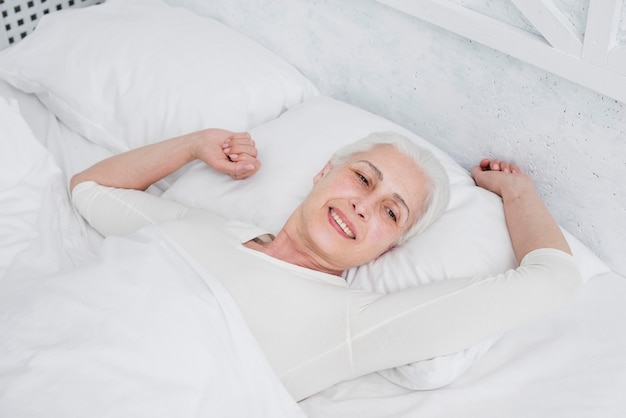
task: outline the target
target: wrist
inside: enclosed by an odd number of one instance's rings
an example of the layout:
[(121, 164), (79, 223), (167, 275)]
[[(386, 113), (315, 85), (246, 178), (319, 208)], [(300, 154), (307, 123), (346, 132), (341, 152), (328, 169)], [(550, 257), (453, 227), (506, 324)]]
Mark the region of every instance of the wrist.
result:
[(187, 163), (194, 161), (200, 158), (201, 149), (200, 149), (202, 141), (198, 132), (193, 132), (179, 137), (180, 141), (180, 145), (181, 151), (185, 156)]
[(511, 200), (526, 199), (532, 197), (539, 196), (530, 177), (520, 174), (511, 176), (509, 183), (508, 181), (501, 189), (501, 197), (505, 200)]

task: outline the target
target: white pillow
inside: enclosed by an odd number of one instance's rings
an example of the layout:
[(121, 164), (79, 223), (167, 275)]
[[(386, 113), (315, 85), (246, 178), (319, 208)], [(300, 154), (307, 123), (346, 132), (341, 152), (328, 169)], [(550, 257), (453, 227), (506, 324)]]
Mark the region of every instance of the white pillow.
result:
[[(394, 131), (405, 135), (434, 152), (446, 168), (451, 184), (451, 201), (444, 215), (424, 233), (411, 239), (405, 246), (393, 250), (372, 263), (347, 271), (346, 277), (351, 287), (386, 293), (449, 278), (497, 274), (517, 265), (505, 222), (501, 198), (476, 186), (469, 173), (444, 153), (416, 135), (387, 120), (350, 105), (325, 97), (318, 97), (291, 109), (277, 119), (251, 130), (263, 165), (260, 171), (246, 180), (232, 181), (230, 177), (217, 173), (200, 163), (194, 163), (162, 197), (216, 212), (233, 219), (251, 222), (272, 232), (278, 232), (288, 217), (310, 190), (313, 178), (337, 148), (376, 131)], [(458, 353), (382, 372), (383, 377), (413, 389), (429, 389), (447, 384), (457, 378), (482, 356), (497, 340), (498, 336)], [(586, 279), (607, 268), (581, 244), (568, 234)]]
[(470, 174), (444, 153), (416, 135), (387, 120), (345, 103), (326, 97), (319, 97), (287, 111), (280, 117), (250, 131), (256, 142), (262, 167), (255, 175), (245, 180), (234, 182), (227, 176), (215, 172), (201, 163), (195, 163), (164, 193), (163, 197), (217, 212), (227, 217), (250, 222), (277, 233), (288, 217), (308, 193), (313, 184), (313, 177), (324, 165), (336, 149), (375, 131), (394, 131), (405, 135), (433, 151), (445, 167), (451, 183), (451, 201), (445, 215), (421, 235), (412, 239), (403, 247), (390, 252), (370, 264), (351, 270), (347, 276), (350, 283), (383, 293), (444, 278), (499, 273), (515, 265), (515, 259), (504, 220), (500, 197), (475, 186)]
[[(227, 217), (253, 223), (275, 233), (279, 231), (288, 217), (308, 193), (313, 184), (313, 177), (324, 165), (336, 149), (376, 131), (395, 131), (432, 150), (446, 169), (451, 185), (451, 199), (444, 216), (419, 236), (413, 238), (403, 247), (390, 252), (370, 264), (353, 269), (346, 274), (350, 284), (385, 293), (446, 278), (496, 274), (517, 265), (505, 222), (501, 199), (496, 195), (476, 186), (468, 171), (460, 166), (449, 156), (420, 137), (392, 122), (351, 105), (321, 95), (291, 109), (276, 119), (250, 130), (256, 143), (263, 166), (254, 176), (242, 181), (233, 181), (230, 177), (215, 172), (201, 163), (195, 163), (164, 193), (163, 197), (216, 212)], [(565, 230), (585, 279), (602, 272), (609, 271), (607, 267)]]
[(0, 76), (19, 89), (36, 94), (49, 109), (71, 128), (92, 141), (115, 151), (121, 151), (207, 127), (217, 126), (236, 131), (243, 131), (274, 118), (288, 108), (318, 94), (313, 84), (288, 63), (259, 44), (216, 21), (181, 8), (173, 7), (160, 0), (110, 0), (101, 5), (63, 11), (46, 16), (35, 31), (19, 43), (0, 52)]

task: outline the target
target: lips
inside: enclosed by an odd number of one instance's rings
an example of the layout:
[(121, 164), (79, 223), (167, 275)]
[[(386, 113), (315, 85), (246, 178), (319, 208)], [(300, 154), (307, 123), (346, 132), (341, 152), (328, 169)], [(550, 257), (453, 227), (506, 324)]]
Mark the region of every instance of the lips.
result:
[(339, 226), (339, 227), (349, 238), (354, 239), (355, 239), (355, 235), (350, 228), (337, 212), (332, 208), (330, 208), (330, 214), (335, 223)]

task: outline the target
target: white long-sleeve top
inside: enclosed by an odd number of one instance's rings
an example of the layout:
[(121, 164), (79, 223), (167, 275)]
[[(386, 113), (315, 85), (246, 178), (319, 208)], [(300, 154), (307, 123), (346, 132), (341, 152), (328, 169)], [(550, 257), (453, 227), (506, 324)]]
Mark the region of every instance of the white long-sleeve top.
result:
[(83, 217), (102, 235), (126, 235), (146, 225), (159, 224), (206, 269), (217, 277), (231, 294), (277, 375), (296, 400), (301, 400), (336, 383), (368, 373), (455, 352), (508, 330), (523, 322), (557, 309), (572, 299), (579, 291), (582, 281), (572, 256), (556, 249), (537, 249), (526, 255), (518, 268), (495, 276), (445, 280), (387, 295), (350, 289), (342, 278), (290, 264), (243, 246), (246, 241), (268, 235), (266, 231), (245, 223), (225, 219), (213, 213), (192, 208), (139, 191), (105, 187), (90, 181), (77, 185), (73, 192), (73, 202)]

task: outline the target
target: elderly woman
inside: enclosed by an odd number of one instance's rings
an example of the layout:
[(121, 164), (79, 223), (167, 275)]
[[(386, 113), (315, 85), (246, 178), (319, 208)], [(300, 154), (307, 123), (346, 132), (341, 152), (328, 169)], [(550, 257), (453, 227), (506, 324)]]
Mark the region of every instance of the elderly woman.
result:
[(528, 178), (516, 165), (485, 159), (471, 171), (476, 183), (502, 197), (510, 236), (521, 267), (494, 277), (449, 280), (384, 296), (349, 289), (341, 276), (345, 270), (372, 261), (429, 225), (444, 211), (448, 197), (447, 180), (444, 170), (433, 155), (400, 135), (389, 133), (373, 134), (337, 152), (313, 179), (312, 190), (275, 236), (254, 226), (166, 201), (142, 191), (193, 160), (201, 160), (216, 170), (239, 180), (253, 175), (261, 166), (251, 135), (209, 128), (141, 148), (104, 160), (71, 178), (74, 203), (90, 224), (104, 235), (127, 234), (148, 224), (159, 224), (206, 269), (217, 276), (234, 298), (277, 375), (297, 401), (335, 383), (370, 372), (455, 352), (560, 306), (576, 294), (581, 282), (565, 238)]

